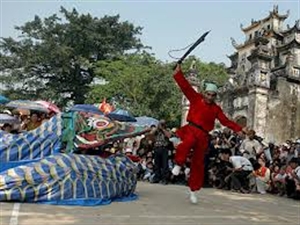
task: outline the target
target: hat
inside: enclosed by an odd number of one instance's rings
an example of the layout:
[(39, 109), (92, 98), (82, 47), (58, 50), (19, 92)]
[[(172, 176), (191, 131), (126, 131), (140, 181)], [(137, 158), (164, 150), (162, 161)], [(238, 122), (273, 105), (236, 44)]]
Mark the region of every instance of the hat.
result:
[(132, 153), (133, 152), (131, 148), (126, 148), (125, 151), (125, 153)]
[(205, 86), (204, 91), (208, 91), (217, 93), (218, 92), (218, 88), (216, 84), (212, 83), (205, 83)]

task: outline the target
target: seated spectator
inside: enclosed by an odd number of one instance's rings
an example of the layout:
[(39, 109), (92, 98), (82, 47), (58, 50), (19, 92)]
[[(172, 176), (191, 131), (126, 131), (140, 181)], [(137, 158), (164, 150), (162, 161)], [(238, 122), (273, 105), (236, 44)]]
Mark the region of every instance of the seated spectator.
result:
[(143, 178), (143, 180), (147, 180), (151, 182), (153, 180), (154, 174), (154, 166), (152, 161), (148, 161), (146, 165), (145, 172)]
[(220, 189), (225, 189), (229, 190), (230, 189), (230, 185), (229, 184), (225, 182), (227, 177), (231, 174), (231, 170), (228, 170), (228, 168), (232, 168), (232, 164), (231, 163), (227, 161), (221, 160), (218, 158), (211, 166), (211, 167), (209, 170), (209, 183), (214, 187)]
[(285, 195), (285, 188), (286, 190), (285, 184), (285, 180), (287, 176), (286, 171), (286, 166), (284, 166), (279, 169), (278, 165), (275, 169), (276, 171), (278, 167), (279, 172), (278, 173), (274, 173), (272, 179), (273, 179), (273, 183), (276, 189), (277, 191), (278, 189), (278, 194), (281, 196)]
[(224, 149), (221, 151), (222, 155), (222, 160), (230, 162), (233, 166), (233, 168), (227, 167), (227, 170), (231, 170), (231, 174), (227, 177), (226, 181), (231, 183), (231, 187), (234, 189), (243, 193), (249, 193), (249, 180), (248, 176), (250, 175), (253, 170), (253, 167), (251, 163), (247, 158), (240, 156), (231, 156), (231, 151), (228, 149)]
[(291, 198), (298, 199), (300, 199), (300, 172), (299, 159), (297, 158), (292, 158), (289, 163), (289, 164), (293, 170), (286, 178), (286, 188), (287, 196)]
[(255, 181), (257, 192), (261, 194), (266, 194), (267, 189), (269, 188), (270, 182), (270, 171), (266, 166), (265, 168), (265, 164), (260, 158), (259, 162), (258, 162), (253, 165), (254, 169), (253, 174), (255, 178)]
[(41, 125), (41, 121), (40, 121), (37, 113), (32, 113), (32, 114), (29, 121), (26, 126), (26, 130), (29, 131), (33, 130), (37, 128)]

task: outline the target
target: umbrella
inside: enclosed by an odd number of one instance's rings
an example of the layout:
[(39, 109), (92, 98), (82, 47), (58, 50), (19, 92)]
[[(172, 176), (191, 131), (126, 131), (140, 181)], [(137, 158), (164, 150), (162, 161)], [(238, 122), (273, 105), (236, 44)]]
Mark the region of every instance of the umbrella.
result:
[(2, 95), (0, 95), (0, 104), (5, 104), (9, 102), (10, 100), (4, 96)]
[(40, 100), (38, 101), (34, 101), (42, 105), (50, 111), (57, 113), (60, 113), (61, 112), (59, 108), (54, 104), (50, 102)]
[(19, 123), (19, 120), (16, 118), (7, 114), (4, 114), (0, 113), (0, 123), (3, 124), (8, 123), (10, 124), (15, 123)]
[(132, 124), (142, 126), (146, 126), (151, 127), (149, 126), (153, 125), (157, 126), (159, 122), (157, 119), (151, 117), (144, 116), (140, 117), (136, 117), (136, 122)]
[(78, 105), (74, 105), (70, 110), (70, 111), (74, 111), (87, 112), (99, 115), (103, 115), (103, 112), (102, 112), (96, 107), (92, 105), (86, 104), (76, 104)]
[(135, 118), (129, 111), (121, 109), (117, 109), (113, 111), (107, 115), (110, 119), (115, 120), (122, 122), (136, 122), (136, 119)]
[(36, 102), (27, 100), (13, 100), (15, 101), (11, 101), (4, 106), (8, 107), (22, 109), (26, 109), (30, 110), (43, 112), (47, 113), (50, 111), (42, 105)]

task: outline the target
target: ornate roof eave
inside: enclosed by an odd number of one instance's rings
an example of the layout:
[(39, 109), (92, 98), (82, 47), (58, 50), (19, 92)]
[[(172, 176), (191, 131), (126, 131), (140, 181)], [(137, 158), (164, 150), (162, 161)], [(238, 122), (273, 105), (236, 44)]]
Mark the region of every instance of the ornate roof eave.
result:
[(253, 28), (257, 27), (260, 23), (260, 21), (254, 21), (250, 24), (252, 25), (246, 26), (248, 27), (243, 28), (243, 24), (240, 24), (240, 27), (243, 32), (246, 32), (252, 29)]
[(230, 55), (226, 55), (227, 57), (228, 58), (232, 60), (233, 60), (238, 57), (238, 52), (234, 52), (234, 53)]
[(284, 37), (285, 36), (281, 33), (277, 31), (273, 30), (272, 31), (275, 37), (278, 37), (281, 41)]
[(275, 47), (279, 50), (283, 50), (282, 49), (292, 46), (291, 45), (295, 46), (299, 46), (300, 48), (300, 42), (294, 38), (293, 40), (289, 42), (282, 45)]
[(255, 39), (252, 39), (242, 44), (237, 44), (234, 38), (231, 37), (231, 42), (233, 47), (237, 50), (239, 50), (247, 46), (255, 43)]
[(281, 20), (283, 20), (287, 19), (290, 13), (289, 9), (284, 15), (280, 15), (278, 12), (278, 6), (277, 9), (275, 7), (272, 12), (271, 10), (268, 16), (258, 21), (253, 21), (252, 19), (251, 25), (247, 26), (248, 27), (243, 28), (243, 26), (241, 23), (240, 27), (243, 32), (246, 32), (257, 26), (262, 23), (266, 22), (267, 21), (271, 18), (273, 18), (275, 17)]
[(246, 58), (250, 61), (251, 61), (257, 58), (260, 59), (267, 60), (265, 61), (270, 61), (274, 58), (270, 55), (259, 52), (255, 52), (253, 53)]
[(271, 69), (271, 71), (272, 73), (280, 70), (284, 70), (286, 68), (286, 64), (279, 66)]
[(288, 29), (284, 31), (281, 31), (282, 34), (285, 35), (290, 33), (294, 31), (300, 31), (300, 20), (296, 20), (295, 23), (295, 25), (291, 28)]

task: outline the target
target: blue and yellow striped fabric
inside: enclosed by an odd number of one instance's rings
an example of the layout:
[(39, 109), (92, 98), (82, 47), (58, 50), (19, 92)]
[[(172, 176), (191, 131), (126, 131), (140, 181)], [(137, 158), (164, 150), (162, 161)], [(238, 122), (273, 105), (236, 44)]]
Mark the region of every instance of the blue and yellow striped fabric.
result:
[(130, 199), (135, 198), (134, 192), (136, 187), (137, 181), (135, 171), (135, 166), (129, 158), (122, 156), (116, 156), (105, 159), (95, 156), (68, 154), (61, 153), (47, 157), (39, 161), (20, 166), (15, 167), (0, 173), (0, 201), (13, 201), (30, 202), (54, 204), (81, 205), (96, 205), (109, 203), (113, 200), (128, 198)]
[(0, 131), (0, 172), (18, 165), (29, 163), (54, 154), (59, 152), (61, 148), (62, 121), (61, 114), (59, 114), (48, 121), (44, 123), (38, 128), (32, 131), (19, 134), (10, 134)]

